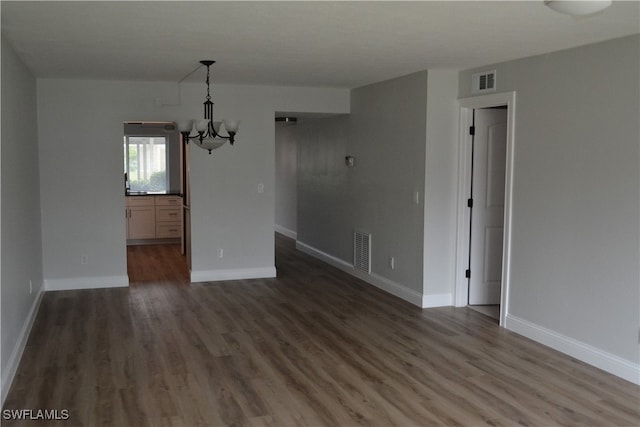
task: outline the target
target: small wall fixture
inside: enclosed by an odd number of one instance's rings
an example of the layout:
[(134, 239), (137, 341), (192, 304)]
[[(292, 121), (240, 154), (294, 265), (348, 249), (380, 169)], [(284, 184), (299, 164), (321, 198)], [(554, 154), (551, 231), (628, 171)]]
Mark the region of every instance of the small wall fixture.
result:
[(297, 122), (297, 118), (295, 117), (276, 117), (275, 120), (276, 123), (291, 124), (296, 124)]
[(354, 167), (355, 163), (355, 159), (354, 156), (346, 156), (345, 159), (345, 165), (348, 167)]
[[(207, 92), (206, 99), (204, 103), (204, 119), (184, 120), (177, 120), (176, 122), (178, 129), (182, 135), (184, 142), (188, 144), (190, 140), (195, 139), (198, 143), (199, 147), (207, 150), (211, 155), (211, 151), (224, 145), (227, 139), (232, 146), (239, 126), (239, 122), (234, 120), (213, 121), (213, 103), (210, 94), (210, 66), (216, 62), (212, 60), (203, 60), (199, 62), (207, 67), (207, 76), (206, 80)], [(219, 132), (222, 124), (228, 135), (223, 135)], [(195, 127), (196, 133), (192, 135), (190, 134)]]
[(573, 16), (581, 16), (593, 14), (604, 10), (612, 4), (612, 0), (545, 0), (544, 4), (548, 7), (560, 13), (561, 13)]

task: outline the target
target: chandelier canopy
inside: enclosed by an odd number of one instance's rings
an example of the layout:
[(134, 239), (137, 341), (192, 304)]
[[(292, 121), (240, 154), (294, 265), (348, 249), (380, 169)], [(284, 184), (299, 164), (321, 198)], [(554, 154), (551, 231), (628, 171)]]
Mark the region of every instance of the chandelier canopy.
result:
[[(196, 140), (199, 147), (207, 150), (211, 155), (211, 151), (220, 147), (225, 144), (227, 139), (232, 146), (239, 126), (239, 121), (233, 120), (213, 121), (213, 107), (214, 103), (211, 101), (210, 88), (210, 66), (216, 62), (212, 60), (203, 60), (199, 62), (207, 68), (207, 73), (206, 82), (207, 90), (206, 99), (204, 103), (204, 119), (182, 120), (176, 121), (179, 132), (182, 134), (184, 142), (188, 144), (190, 140)], [(227, 135), (221, 133), (221, 126), (226, 131)], [(195, 134), (191, 134), (195, 128)]]

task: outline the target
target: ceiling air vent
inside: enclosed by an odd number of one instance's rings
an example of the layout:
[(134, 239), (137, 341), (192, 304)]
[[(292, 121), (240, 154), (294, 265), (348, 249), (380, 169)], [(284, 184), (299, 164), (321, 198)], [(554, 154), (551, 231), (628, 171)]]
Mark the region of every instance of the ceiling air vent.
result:
[(496, 87), (496, 69), (491, 71), (487, 71), (476, 73), (472, 75), (472, 93), (480, 93), (492, 91), (495, 91)]
[(354, 230), (354, 268), (369, 274), (371, 273), (371, 234), (356, 230)]

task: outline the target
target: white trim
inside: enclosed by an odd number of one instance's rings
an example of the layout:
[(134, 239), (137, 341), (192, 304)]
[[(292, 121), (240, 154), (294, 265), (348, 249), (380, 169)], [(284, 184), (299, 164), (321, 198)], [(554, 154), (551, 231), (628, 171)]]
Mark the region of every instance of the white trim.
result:
[(297, 240), (295, 244), (297, 249), (305, 253), (321, 260), (337, 268), (346, 272), (352, 273), (356, 271), (353, 266), (353, 265), (341, 259), (328, 254), (315, 248)]
[(5, 400), (8, 394), (9, 390), (18, 368), (22, 356), (37, 314), (44, 292), (42, 288), (40, 288), (33, 302), (30, 310), (18, 336), (18, 339), (12, 351), (5, 368), (2, 373), (1, 386), (1, 396), (2, 406), (4, 406)]
[(296, 241), (296, 248), (305, 253), (321, 260), (353, 276), (382, 290), (421, 308), (445, 306), (451, 305), (451, 294), (433, 295), (423, 295), (419, 292), (408, 288), (398, 283), (374, 273), (368, 274), (354, 268), (352, 264), (317, 249), (300, 241)]
[(95, 277), (64, 278), (54, 279), (44, 279), (44, 289), (47, 291), (74, 290), (102, 288), (129, 287), (129, 280), (128, 276), (99, 276)]
[(469, 261), (470, 211), (467, 205), (467, 201), (471, 193), (470, 189), (471, 177), (471, 137), (468, 130), (470, 125), (473, 121), (472, 109), (464, 108), (461, 105), (459, 114), (460, 126), (459, 132), (458, 187), (458, 209), (456, 235), (456, 252), (455, 291), (454, 306), (461, 307), (468, 305), (468, 278), (465, 277), (465, 270), (469, 268)]
[(428, 308), (448, 306), (452, 306), (453, 300), (453, 296), (451, 293), (444, 294), (422, 295), (422, 308)]
[(251, 279), (270, 278), (276, 277), (276, 267), (265, 267), (263, 268), (231, 269), (211, 270), (191, 271), (191, 282), (194, 283), (218, 281)]
[(511, 266), (512, 214), (515, 136), (516, 91), (500, 93), (464, 98), (458, 100), (460, 108), (458, 207), (455, 285), (455, 307), (466, 306), (468, 301), (468, 281), (464, 273), (468, 266), (470, 221), (467, 200), (470, 196), (470, 187), (471, 137), (468, 130), (472, 123), (472, 113), (473, 109), (507, 105), (507, 135), (505, 181), (505, 196), (503, 242), (503, 251), (500, 318), (500, 325), (504, 327), (508, 310)]
[(295, 240), (297, 239), (297, 232), (293, 230), (291, 230), (287, 228), (276, 224), (274, 227), (275, 232), (282, 234), (285, 236)]
[(353, 269), (351, 274), (372, 285), (386, 292), (402, 299), (410, 303), (419, 307), (422, 307), (422, 299), (423, 297), (421, 293), (374, 273), (368, 274), (355, 269)]
[(512, 315), (507, 313), (505, 327), (510, 330), (575, 358), (640, 386), (640, 364), (629, 361), (574, 339)]

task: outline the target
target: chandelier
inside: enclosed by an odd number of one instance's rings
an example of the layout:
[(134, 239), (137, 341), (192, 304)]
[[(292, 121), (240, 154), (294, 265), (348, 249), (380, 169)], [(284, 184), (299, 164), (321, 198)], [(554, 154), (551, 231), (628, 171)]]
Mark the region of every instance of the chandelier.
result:
[[(216, 62), (212, 60), (203, 60), (199, 62), (207, 67), (207, 76), (206, 80), (207, 92), (206, 99), (204, 103), (204, 119), (184, 120), (177, 120), (176, 124), (180, 133), (182, 134), (184, 142), (188, 144), (190, 140), (196, 140), (197, 144), (200, 148), (206, 149), (211, 155), (211, 151), (220, 147), (225, 144), (227, 140), (233, 145), (235, 135), (238, 129), (239, 122), (234, 120), (213, 121), (213, 107), (214, 103), (211, 101), (210, 88), (210, 66)], [(221, 123), (227, 133), (226, 136), (220, 133)], [(194, 128), (196, 132), (192, 135)]]

